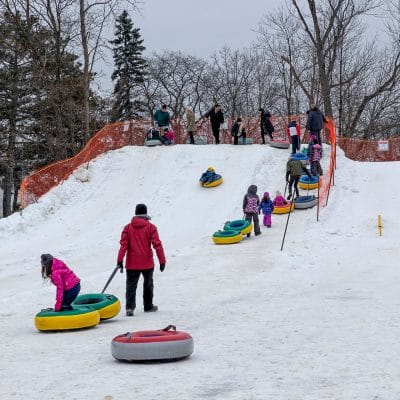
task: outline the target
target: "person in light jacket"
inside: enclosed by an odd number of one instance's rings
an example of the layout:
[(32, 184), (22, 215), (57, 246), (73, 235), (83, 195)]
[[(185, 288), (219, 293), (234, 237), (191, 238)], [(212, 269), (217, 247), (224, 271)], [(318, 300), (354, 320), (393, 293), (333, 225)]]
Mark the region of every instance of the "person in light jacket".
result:
[(185, 114), (186, 118), (186, 129), (188, 134), (190, 138), (190, 144), (195, 144), (194, 138), (195, 126), (195, 114), (192, 108), (188, 106), (187, 105)]

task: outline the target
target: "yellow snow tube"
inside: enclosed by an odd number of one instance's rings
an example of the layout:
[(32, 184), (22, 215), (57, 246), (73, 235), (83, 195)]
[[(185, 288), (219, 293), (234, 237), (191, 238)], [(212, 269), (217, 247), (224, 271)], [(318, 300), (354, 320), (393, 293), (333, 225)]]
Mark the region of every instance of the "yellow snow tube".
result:
[(82, 308), (59, 312), (52, 310), (43, 310), (35, 316), (35, 327), (40, 331), (48, 331), (69, 330), (85, 328), (96, 326), (100, 320), (100, 315), (98, 311), (88, 307), (84, 308)]
[(203, 187), (208, 188), (215, 187), (219, 185), (223, 182), (222, 176), (221, 176), (217, 174), (218, 178), (213, 181), (208, 183), (204, 183), (200, 182), (200, 185)]
[(241, 241), (243, 236), (242, 232), (238, 231), (228, 230), (224, 230), (222, 231), (218, 231), (214, 233), (212, 238), (215, 244), (232, 244), (237, 243)]
[(307, 190), (317, 189), (319, 185), (319, 181), (318, 177), (312, 175), (310, 179), (307, 175), (302, 175), (299, 181), (298, 186), (300, 188)]
[(285, 205), (281, 206), (274, 206), (273, 214), (284, 214), (288, 213), (294, 209), (294, 203), (289, 202)]

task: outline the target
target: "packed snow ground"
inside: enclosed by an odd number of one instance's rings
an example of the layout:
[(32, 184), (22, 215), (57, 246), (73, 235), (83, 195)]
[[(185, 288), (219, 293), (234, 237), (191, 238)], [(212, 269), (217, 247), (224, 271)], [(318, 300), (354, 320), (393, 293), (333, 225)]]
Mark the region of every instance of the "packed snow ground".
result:
[[(320, 222), (316, 222), (316, 210), (295, 211), (291, 216), (284, 251), (279, 251), (287, 216), (273, 216), (273, 227), (236, 245), (215, 247), (210, 237), (228, 219), (241, 219), (241, 200), (250, 183), (258, 185), (259, 193), (284, 189), (284, 174), (288, 151), (261, 146), (183, 146), (157, 148), (128, 147), (103, 155), (89, 165), (90, 181), (83, 184), (72, 177), (22, 212), (0, 221), (0, 288), (1, 292), (0, 331), (0, 399), (186, 399), (251, 400), (256, 399), (311, 400), (396, 400), (400, 398), (400, 324), (399, 211), (400, 188), (392, 182), (400, 173), (400, 163), (356, 163), (347, 159), (339, 152), (335, 187), (331, 191), (328, 207), (321, 211)], [(114, 319), (87, 330), (45, 334), (36, 331), (32, 321), (37, 311), (54, 305), (55, 288), (41, 281), (39, 259), (41, 253), (48, 252), (65, 261), (82, 280), (82, 293), (100, 292), (115, 265), (122, 227), (131, 220), (135, 203), (146, 202), (166, 250), (167, 266), (163, 273), (155, 269), (155, 300), (160, 312), (148, 314), (142, 312), (140, 286), (135, 317), (129, 319), (122, 313)], [(194, 336), (195, 350), (189, 359), (175, 363), (137, 364), (120, 363), (111, 357), (110, 342), (114, 336), (127, 331), (162, 328), (171, 323)], [(199, 176), (210, 164), (224, 176), (224, 184), (214, 189), (203, 189), (197, 183)], [(107, 291), (120, 297), (124, 308), (125, 275), (117, 274)], [(377, 214), (383, 214), (383, 237), (378, 237)]]

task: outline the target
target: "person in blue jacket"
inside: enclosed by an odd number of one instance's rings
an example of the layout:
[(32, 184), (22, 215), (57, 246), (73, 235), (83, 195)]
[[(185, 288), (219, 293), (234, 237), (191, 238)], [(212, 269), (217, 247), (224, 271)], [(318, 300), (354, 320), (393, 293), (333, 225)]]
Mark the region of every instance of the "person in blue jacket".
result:
[(208, 167), (207, 171), (203, 173), (200, 179), (200, 181), (202, 185), (213, 182), (216, 178), (216, 176), (215, 169), (212, 167)]
[(274, 205), (270, 197), (268, 192), (265, 192), (263, 197), (259, 206), (259, 210), (262, 211), (262, 212), (264, 216), (263, 221), (263, 225), (268, 227), (269, 228), (272, 226), (271, 215), (274, 209)]

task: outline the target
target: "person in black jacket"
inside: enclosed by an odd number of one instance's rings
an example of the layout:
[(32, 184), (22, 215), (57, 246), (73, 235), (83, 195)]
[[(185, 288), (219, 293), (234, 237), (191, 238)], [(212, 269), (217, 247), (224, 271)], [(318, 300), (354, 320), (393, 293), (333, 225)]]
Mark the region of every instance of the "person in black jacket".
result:
[(224, 117), (221, 108), (219, 104), (215, 104), (207, 113), (202, 116), (204, 118), (210, 118), (210, 121), (213, 135), (215, 138), (215, 143), (218, 144), (220, 143), (219, 135), (220, 125), (225, 122), (224, 121)]
[(320, 133), (323, 128), (323, 125), (326, 120), (322, 112), (318, 109), (317, 105), (313, 104), (312, 106), (311, 104), (311, 108), (307, 114), (307, 120), (306, 129), (309, 131), (310, 135), (314, 135), (317, 137), (318, 143), (318, 144), (322, 146), (322, 143)]
[(260, 122), (260, 126), (261, 132), (262, 144), (265, 144), (265, 136), (267, 133), (272, 141), (273, 139), (272, 133), (274, 132), (274, 127), (271, 121), (270, 122), (271, 114), (267, 111), (266, 113), (263, 108), (259, 108)]

